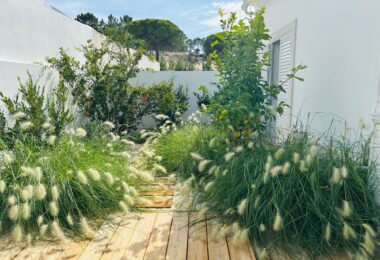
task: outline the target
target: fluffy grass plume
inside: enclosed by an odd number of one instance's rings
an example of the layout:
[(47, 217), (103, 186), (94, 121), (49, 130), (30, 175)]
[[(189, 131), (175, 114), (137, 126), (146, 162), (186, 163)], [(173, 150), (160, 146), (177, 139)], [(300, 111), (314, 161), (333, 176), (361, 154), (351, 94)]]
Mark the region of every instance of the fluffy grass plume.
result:
[[(197, 135), (187, 135), (192, 126), (185, 127), (158, 140), (157, 147), (157, 155), (164, 157), (162, 166), (175, 165), (181, 179), (196, 178), (186, 187), (185, 194), (197, 194), (196, 199), (229, 225), (237, 221), (240, 226), (249, 229), (249, 237), (265, 247), (276, 246), (287, 250), (289, 244), (298, 246), (312, 256), (343, 251), (362, 254), (366, 247), (371, 253), (372, 245), (365, 233), (376, 234), (372, 227), (376, 224), (372, 220), (380, 218), (380, 212), (374, 198), (375, 182), (369, 182), (369, 176), (374, 176), (375, 164), (369, 157), (369, 143), (365, 136), (351, 142), (325, 133), (323, 138), (311, 141), (310, 133), (301, 131), (278, 142), (270, 144), (266, 141), (256, 140), (253, 149), (246, 149), (230, 158), (225, 159), (225, 155), (237, 147), (232, 141), (224, 140), (218, 130), (205, 127), (205, 131), (197, 129)], [(205, 174), (198, 171), (199, 163), (203, 160), (194, 160), (190, 154), (195, 151), (220, 168), (220, 174)], [(182, 157), (175, 163), (179, 150), (189, 153)], [(218, 144), (210, 147), (209, 142), (218, 137)], [(201, 188), (209, 183), (213, 184), (205, 190)], [(181, 143), (177, 138), (185, 136)], [(210, 167), (211, 173), (216, 168)], [(245, 199), (250, 202), (245, 205)], [(168, 147), (161, 149), (164, 144)]]
[[(119, 204), (125, 194), (122, 182), (128, 185), (131, 196), (135, 197), (137, 193), (135, 187), (145, 184), (145, 180), (133, 178), (126, 169), (130, 164), (128, 158), (112, 155), (111, 151), (105, 148), (108, 138), (98, 137), (83, 139), (87, 134), (85, 129), (77, 129), (65, 134), (51, 143), (36, 144), (32, 142), (21, 141), (10, 153), (13, 157), (2, 170), (0, 185), (1, 196), (0, 201), (5, 206), (0, 209), (0, 221), (4, 223), (2, 233), (11, 232), (15, 241), (26, 240), (26, 235), (43, 237), (47, 234), (51, 234), (59, 239), (64, 240), (66, 236), (82, 235), (87, 238), (92, 232), (88, 223), (94, 220), (106, 219), (111, 212), (120, 211)], [(128, 150), (130, 145), (117, 139), (113, 145), (114, 152), (123, 152)]]

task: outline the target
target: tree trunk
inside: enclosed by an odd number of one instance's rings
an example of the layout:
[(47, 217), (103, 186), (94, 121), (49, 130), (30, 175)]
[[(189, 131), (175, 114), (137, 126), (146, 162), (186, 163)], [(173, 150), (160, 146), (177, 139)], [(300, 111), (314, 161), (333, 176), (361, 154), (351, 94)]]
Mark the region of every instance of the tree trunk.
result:
[(159, 63), (160, 59), (159, 54), (159, 50), (157, 49), (155, 50), (156, 54), (156, 61), (158, 61)]

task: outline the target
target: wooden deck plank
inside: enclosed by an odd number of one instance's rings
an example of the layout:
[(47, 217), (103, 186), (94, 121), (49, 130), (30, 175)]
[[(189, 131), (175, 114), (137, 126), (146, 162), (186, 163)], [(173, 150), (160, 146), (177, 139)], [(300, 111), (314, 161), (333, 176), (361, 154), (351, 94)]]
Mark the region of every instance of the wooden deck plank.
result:
[(139, 202), (135, 203), (138, 208), (170, 208), (172, 207), (173, 197), (171, 196), (158, 196), (160, 197), (152, 196), (144, 196), (144, 197), (152, 202), (151, 204), (146, 204)]
[(118, 227), (114, 233), (113, 237), (109, 242), (101, 258), (102, 259), (112, 260), (115, 259), (120, 259), (123, 257), (125, 249), (129, 243), (135, 231), (136, 227), (140, 220), (140, 214), (129, 214), (123, 219)]
[(158, 260), (165, 259), (165, 257), (171, 226), (173, 218), (173, 212), (158, 212), (157, 215), (147, 249), (145, 254), (144, 259), (148, 260), (152, 259)]
[(256, 259), (252, 250), (252, 254), (251, 251), (251, 247), (249, 244), (249, 243), (238, 244), (234, 243), (232, 237), (227, 237), (227, 242), (231, 260), (254, 260)]
[(49, 242), (50, 241), (44, 241), (40, 240), (28, 246), (17, 255), (14, 259), (17, 260), (23, 260), (27, 259), (30, 260), (39, 259), (39, 255), (40, 256), (42, 251), (48, 246)]
[(188, 235), (189, 213), (187, 212), (175, 212), (173, 216), (173, 220), (169, 238), (167, 250), (166, 255), (166, 260), (186, 260), (187, 254), (187, 239)]
[(65, 243), (63, 244), (58, 242), (54, 242), (52, 241), (42, 250), (38, 258), (38, 259), (49, 260), (54, 260), (58, 258), (64, 252), (66, 245), (70, 243), (70, 242)]
[(212, 233), (215, 228), (219, 229), (221, 228), (221, 224), (216, 220), (214, 219), (210, 219), (212, 220), (207, 220), (207, 225), (208, 243), (208, 247), (209, 259), (212, 260), (229, 260), (230, 258), (228, 248), (227, 241), (225, 236), (221, 237), (212, 237)]
[(166, 185), (175, 185), (176, 183), (176, 178), (162, 177), (156, 177), (154, 181), (154, 183), (160, 183)]
[(1, 237), (0, 240), (0, 250), (4, 250), (10, 243), (13, 243), (11, 238), (8, 236), (6, 237)]
[(88, 245), (79, 258), (81, 260), (85, 260), (90, 259), (95, 260), (100, 259), (103, 253), (106, 249), (109, 243), (113, 236), (115, 231), (120, 224), (122, 220), (125, 215), (123, 214), (114, 214), (109, 220), (105, 221), (96, 234), (94, 238)]
[(208, 260), (208, 252), (207, 237), (206, 224), (204, 216), (200, 219), (198, 219), (198, 213), (192, 212), (190, 215), (189, 231), (188, 240), (188, 251), (187, 260)]
[(60, 260), (75, 260), (79, 258), (79, 257), (86, 248), (88, 245), (90, 241), (86, 240), (87, 241), (71, 241), (64, 245), (63, 246), (63, 251), (55, 258), (50, 258), (50, 255), (48, 259), (51, 260), (55, 259)]
[(150, 187), (149, 187), (145, 190), (140, 191), (140, 194), (146, 196), (173, 196), (174, 194), (174, 187), (167, 187), (160, 185), (155, 185)]
[(25, 243), (21, 244), (16, 243), (11, 240), (13, 239), (9, 239), (12, 241), (4, 247), (0, 252), (0, 259), (12, 259), (14, 258), (22, 252), (27, 246)]
[(139, 221), (136, 227), (132, 237), (128, 245), (125, 249), (123, 259), (143, 259), (150, 239), (153, 228), (157, 215), (157, 213), (142, 213)]

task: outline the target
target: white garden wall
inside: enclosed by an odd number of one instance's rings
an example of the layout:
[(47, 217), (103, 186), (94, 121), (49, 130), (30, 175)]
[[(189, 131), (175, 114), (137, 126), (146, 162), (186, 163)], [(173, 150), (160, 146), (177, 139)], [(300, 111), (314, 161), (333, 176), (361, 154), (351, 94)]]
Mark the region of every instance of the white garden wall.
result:
[(294, 123), (299, 112), (303, 114), (304, 122), (308, 113), (323, 113), (316, 116), (312, 127), (320, 131), (329, 127), (332, 118), (338, 118), (345, 119), (354, 128), (358, 127), (359, 118), (363, 116), (369, 124), (371, 119), (370, 114), (376, 104), (378, 92), (379, 78), (380, 30), (380, 0), (364, 0), (360, 1), (348, 0), (322, 0), (318, 1), (312, 0), (257, 0), (257, 7), (266, 6), (266, 22), (272, 35), (274, 34), (292, 21), (296, 20), (295, 65), (302, 64), (307, 65), (308, 69), (301, 73), (306, 82), (299, 82), (295, 81), (293, 90), (292, 123)]
[[(84, 25), (65, 15), (52, 7), (44, 5), (43, 0), (0, 0), (0, 90), (7, 95), (14, 95), (18, 87), (17, 76), (26, 79), (26, 69), (31, 72), (36, 79), (40, 73), (42, 66), (34, 64), (36, 62), (43, 62), (47, 56), (56, 56), (60, 47), (67, 49), (78, 59), (82, 59), (80, 53), (74, 49), (79, 47), (91, 39), (95, 44), (99, 44), (104, 37), (88, 26)], [(138, 66), (143, 69), (159, 70), (159, 63), (150, 61), (145, 55)], [(55, 82), (50, 74), (47, 84), (51, 84)]]
[[(176, 89), (181, 85), (188, 88), (189, 103), (189, 107), (188, 111), (184, 115), (184, 117), (188, 117), (190, 114), (195, 112), (199, 110), (196, 97), (194, 96), (194, 92), (201, 93), (198, 88), (202, 85), (206, 87), (210, 93), (214, 93), (217, 89), (217, 84), (218, 80), (217, 76), (217, 72), (211, 71), (162, 71), (158, 72), (141, 72), (133, 79), (129, 82), (133, 85), (143, 85), (148, 86), (152, 84), (157, 84), (163, 81), (168, 81), (173, 80), (174, 86)], [(143, 123), (145, 127), (150, 127), (155, 125), (152, 116), (147, 116), (143, 119)]]

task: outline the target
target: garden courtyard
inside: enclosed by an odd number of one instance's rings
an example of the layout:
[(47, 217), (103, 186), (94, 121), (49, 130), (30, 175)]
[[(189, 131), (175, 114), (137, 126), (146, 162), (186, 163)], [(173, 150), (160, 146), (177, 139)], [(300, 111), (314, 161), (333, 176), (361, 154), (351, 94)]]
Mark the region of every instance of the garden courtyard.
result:
[[(379, 123), (369, 124), (362, 119), (355, 130), (345, 121), (332, 121), (324, 131), (314, 131), (309, 115), (293, 120), (289, 114), (292, 108), (285, 96), (291, 89), (291, 83), (304, 83), (303, 76), (308, 67), (302, 64), (290, 66), (291, 37), (284, 42), (273, 41), (264, 20), (266, 8), (259, 8), (250, 0), (243, 2), (243, 17), (220, 10), (220, 31), (204, 42), (204, 53), (195, 50), (201, 39), (186, 41), (184, 33), (168, 20), (152, 19), (134, 21), (126, 16), (119, 19), (109, 17), (108, 24), (89, 13), (78, 15), (83, 31), (88, 30), (93, 35), (102, 34), (101, 41), (89, 40), (77, 49), (79, 57), (62, 47), (38, 65), (53, 83), (45, 85), (29, 70), (25, 79), (19, 78), (15, 96), (0, 90), (0, 259), (147, 259), (192, 260), (337, 259), (379, 259), (380, 208), (378, 203), (379, 191), (379, 165), (374, 145)], [(215, 69), (217, 84), (206, 82), (191, 94), (187, 85), (176, 84), (174, 79), (150, 84), (131, 83), (142, 70), (152, 70), (158, 66), (168, 69), (178, 68), (194, 70), (191, 57), (209, 70)], [(192, 46), (188, 56), (170, 64), (160, 61), (160, 50), (183, 50), (185, 42)], [(153, 32), (159, 38), (166, 34), (171, 40), (162, 48), (145, 31)], [(177, 57), (183, 55), (177, 53), (165, 57)], [(274, 57), (285, 60), (280, 64)]]

